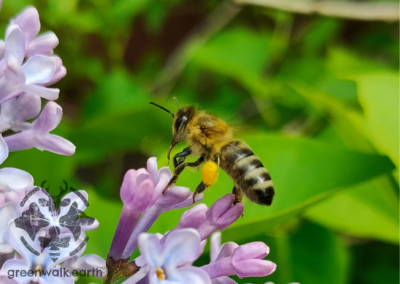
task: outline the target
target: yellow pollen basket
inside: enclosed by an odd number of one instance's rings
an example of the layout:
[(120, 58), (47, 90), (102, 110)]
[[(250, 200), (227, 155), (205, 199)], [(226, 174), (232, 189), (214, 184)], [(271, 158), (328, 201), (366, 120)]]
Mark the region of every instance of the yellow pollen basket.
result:
[(218, 170), (218, 165), (214, 162), (210, 161), (204, 164), (202, 171), (202, 179), (203, 183), (207, 186), (210, 186), (216, 182), (217, 178)]
[(165, 280), (165, 276), (164, 271), (160, 268), (159, 267), (156, 271), (156, 274), (159, 280)]

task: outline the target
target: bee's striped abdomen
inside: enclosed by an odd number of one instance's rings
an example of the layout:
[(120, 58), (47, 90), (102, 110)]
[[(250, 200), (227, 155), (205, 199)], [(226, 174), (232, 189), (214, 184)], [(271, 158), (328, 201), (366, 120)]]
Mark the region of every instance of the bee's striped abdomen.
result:
[(233, 180), (236, 187), (242, 191), (250, 200), (259, 204), (271, 205), (274, 194), (273, 185), (269, 174), (258, 157), (254, 155), (250, 148), (245, 144), (239, 141), (232, 141), (221, 148), (221, 157), (220, 164), (222, 169), (224, 169)]

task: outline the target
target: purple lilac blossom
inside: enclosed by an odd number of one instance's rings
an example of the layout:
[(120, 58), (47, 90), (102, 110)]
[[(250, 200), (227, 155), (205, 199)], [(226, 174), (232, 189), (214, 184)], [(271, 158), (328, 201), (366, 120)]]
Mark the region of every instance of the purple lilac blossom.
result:
[(36, 117), (40, 113), (41, 105), (41, 101), (39, 96), (31, 94), (25, 93), (19, 96), (9, 100), (1, 104), (0, 123), (0, 133), (10, 129), (14, 131), (22, 131), (31, 129), (31, 124), (25, 121)]
[[(160, 215), (164, 212), (174, 209), (183, 208), (192, 205), (193, 201), (192, 200), (193, 193), (191, 193), (189, 189), (185, 187), (173, 186), (163, 195), (159, 192), (155, 195), (155, 199), (150, 207), (142, 216), (129, 237), (129, 240), (124, 250), (122, 257), (124, 259), (129, 258), (137, 246), (139, 234), (147, 231)], [(154, 184), (161, 185), (163, 190), (172, 176), (170, 169), (168, 167), (164, 167), (158, 170), (157, 161), (158, 160), (154, 157), (148, 159), (147, 164), (147, 169), (150, 178)], [(196, 196), (196, 202), (201, 200), (203, 196), (201, 193), (200, 195)]]
[(150, 177), (149, 172), (144, 168), (137, 170), (130, 170), (126, 173), (121, 187), (120, 194), (123, 203), (123, 207), (115, 234), (110, 249), (109, 256), (116, 260), (121, 259), (124, 250), (131, 234), (141, 214), (147, 210), (154, 203), (156, 195), (161, 193), (167, 182), (165, 178), (160, 184), (154, 184)]
[(50, 134), (49, 132), (56, 128), (60, 122), (62, 117), (62, 108), (57, 104), (53, 102), (48, 102), (40, 115), (32, 124), (32, 128), (28, 130), (5, 137), (6, 142), (10, 151), (16, 151), (28, 149), (35, 147), (40, 150), (47, 150), (51, 152), (63, 155), (72, 155), (75, 151), (75, 146), (67, 140), (57, 135)]
[(53, 54), (53, 50), (58, 44), (58, 39), (54, 33), (50, 32), (38, 36), (40, 25), (38, 11), (33, 7), (28, 7), (21, 13), (11, 20), (6, 30), (5, 41), (1, 41), (0, 49), (0, 102), (2, 110), (0, 117), (0, 131), (3, 132), (9, 129), (19, 133), (5, 137), (10, 151), (29, 149), (35, 147), (41, 150), (45, 150), (64, 155), (72, 155), (75, 151), (75, 146), (70, 142), (60, 136), (49, 134), (60, 122), (62, 115), (62, 110), (60, 106), (52, 102), (47, 103), (39, 117), (32, 124), (25, 121), (39, 116), (41, 105), (41, 97), (50, 100), (58, 99), (59, 90), (45, 87), (58, 81), (67, 73), (60, 58)]
[[(193, 229), (184, 229), (175, 231), (167, 235), (163, 245), (157, 237), (151, 234), (143, 233), (139, 236), (139, 246), (141, 254), (147, 263), (143, 268), (147, 273), (145, 282), (150, 284), (163, 283), (167, 284), (178, 283), (184, 284), (188, 283), (197, 284), (212, 284), (209, 276), (202, 270), (196, 267), (190, 266), (183, 266), (185, 263), (192, 262), (199, 257), (199, 252), (202, 246), (199, 233)], [(129, 279), (124, 283), (138, 283), (131, 281), (134, 279)]]
[[(43, 231), (31, 242), (29, 244), (29, 250), (21, 241), (22, 236), (26, 240), (30, 239), (26, 232), (15, 226), (15, 222), (10, 222), (9, 227), (9, 240), (12, 246), (22, 257), (22, 259), (10, 259), (5, 262), (1, 270), (3, 274), (8, 274), (12, 271), (18, 270), (27, 272), (25, 276), (20, 274), (14, 278), (19, 283), (29, 283), (29, 281), (37, 282), (41, 284), (54, 283), (74, 283), (72, 277), (58, 277), (53, 275), (58, 274), (60, 275), (61, 270), (58, 264), (69, 258), (69, 250), (62, 248), (58, 251), (57, 251), (60, 255), (56, 263), (51, 256), (51, 246), (48, 247), (42, 251), (40, 241), (40, 237), (45, 237), (45, 232)], [(72, 234), (61, 234), (59, 238), (64, 238), (68, 237), (72, 239)], [(29, 275), (28, 271), (34, 271), (34, 274)], [(80, 238), (78, 241), (82, 241)], [(33, 250), (36, 253), (32, 253)]]
[[(162, 192), (167, 185), (169, 180), (172, 176), (169, 167), (164, 167), (158, 170), (156, 158), (148, 158), (147, 165), (147, 169), (129, 170), (126, 174), (120, 192), (121, 198), (124, 204), (116, 231), (110, 250), (109, 256), (115, 260), (124, 259), (128, 259), (137, 246), (138, 238), (139, 234), (147, 231), (157, 218), (164, 212), (177, 208), (181, 208), (192, 204), (192, 194), (188, 188), (172, 186), (164, 196)], [(201, 195), (195, 200), (199, 200), (203, 197)]]
[[(52, 50), (57, 46), (59, 42), (57, 36), (52, 32), (48, 32), (38, 37), (37, 36), (40, 30), (40, 23), (38, 11), (33, 7), (27, 7), (16, 17), (10, 21), (11, 25), (15, 24), (20, 28), (25, 38), (25, 53), (27, 57), (33, 56), (39, 54), (52, 54)], [(10, 33), (7, 29), (6, 34)]]
[(7, 254), (14, 251), (8, 242), (8, 222), (11, 220), (20, 216), (23, 211), (27, 209), (27, 206), (21, 207), (20, 204), (25, 195), (25, 191), (31, 189), (33, 186), (33, 179), (31, 175), (24, 171), (13, 168), (4, 168), (0, 170), (0, 228), (3, 228), (0, 232), (0, 254)]
[[(64, 262), (64, 266), (86, 268), (95, 267), (105, 273), (105, 261), (95, 255), (80, 256), (86, 247), (86, 237), (84, 232), (95, 228), (99, 225), (95, 218), (77, 218), (87, 207), (87, 194), (83, 191), (76, 191), (65, 196), (61, 201), (60, 209), (55, 208), (53, 200), (43, 189), (30, 196), (28, 201), (22, 205), (21, 201), (33, 187), (33, 177), (22, 170), (11, 168), (2, 168), (0, 172), (0, 225), (2, 229), (0, 235), (0, 282), (10, 284), (31, 282), (36, 283), (74, 283), (74, 278), (54, 275), (61, 270), (59, 264)], [(27, 149), (34, 147), (65, 155), (72, 155), (75, 151), (75, 146), (60, 136), (49, 134), (61, 122), (62, 108), (54, 102), (48, 102), (41, 113), (41, 97), (52, 101), (58, 98), (59, 90), (46, 87), (60, 80), (67, 73), (60, 57), (53, 55), (53, 50), (58, 44), (58, 39), (54, 33), (48, 32), (38, 36), (40, 28), (39, 14), (35, 8), (29, 7), (11, 20), (6, 30), (5, 41), (0, 40), (0, 133), (10, 130), (19, 133), (4, 137), (0, 134), (0, 165), (8, 156), (9, 152)], [(51, 251), (54, 247), (54, 234), (59, 241), (70, 240), (67, 247), (76, 247), (75, 256), (61, 245), (58, 251), (60, 253), (56, 259)], [(36, 224), (29, 211), (32, 207), (42, 217), (41, 221), (45, 226), (37, 227), (31, 226), (27, 229), (24, 224), (32, 220)], [(20, 275), (13, 279), (9, 279), (10, 271), (36, 271), (34, 275)], [(19, 254), (19, 259), (13, 259), (15, 249)], [(42, 271), (54, 272), (46, 276)], [(37, 117), (33, 123), (26, 122)], [(22, 236), (27, 244), (22, 242)]]
[(193, 228), (199, 231), (202, 240), (206, 239), (209, 236), (216, 230), (223, 230), (225, 229), (239, 218), (244, 213), (244, 203), (233, 204), (235, 198), (234, 194), (227, 194), (215, 202), (208, 210), (205, 204), (200, 204), (187, 211), (183, 214), (179, 223), (175, 229), (189, 228)]
[(224, 277), (231, 275), (236, 275), (240, 278), (247, 277), (260, 277), (269, 275), (276, 270), (276, 264), (267, 260), (262, 259), (269, 254), (269, 247), (261, 242), (254, 242), (239, 246), (235, 243), (231, 242), (225, 243), (222, 247), (218, 247), (217, 242), (221, 242), (219, 238), (213, 238), (214, 244), (211, 244), (211, 248), (215, 250), (212, 254), (214, 256), (218, 253), (217, 258), (210, 263), (201, 267), (203, 269), (208, 273), (211, 279), (219, 279), (214, 283), (229, 283), (230, 280)]

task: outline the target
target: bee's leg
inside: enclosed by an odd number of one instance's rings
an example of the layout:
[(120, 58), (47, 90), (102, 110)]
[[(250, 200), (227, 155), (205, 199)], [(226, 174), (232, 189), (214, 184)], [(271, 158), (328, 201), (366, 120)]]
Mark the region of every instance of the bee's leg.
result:
[(164, 189), (163, 194), (165, 194), (165, 191), (175, 183), (176, 183), (177, 180), (179, 176), (185, 167), (196, 167), (200, 165), (204, 160), (204, 156), (201, 156), (197, 161), (193, 162), (183, 163), (176, 167), (173, 176), (169, 182), (166, 188)]
[[(241, 190), (236, 188), (237, 187), (234, 187), (232, 193), (235, 194), (235, 199), (233, 203), (233, 205), (237, 205), (235, 204), (240, 203), (242, 202), (242, 198), (243, 198), (242, 192)], [(244, 216), (244, 211), (241, 216), (242, 216), (243, 219)]]
[(189, 147), (185, 148), (184, 147), (183, 151), (175, 155), (173, 159), (174, 164), (174, 168), (176, 168), (185, 161), (186, 156), (190, 155), (191, 153), (191, 151)]
[(235, 199), (233, 205), (237, 204), (238, 203), (242, 202), (242, 198), (243, 196), (241, 190), (236, 188), (237, 187), (234, 187), (232, 193), (235, 194)]
[(202, 181), (197, 187), (193, 195), (193, 205), (195, 202), (195, 196), (200, 193), (201, 193), (206, 189), (207, 189), (208, 186)]

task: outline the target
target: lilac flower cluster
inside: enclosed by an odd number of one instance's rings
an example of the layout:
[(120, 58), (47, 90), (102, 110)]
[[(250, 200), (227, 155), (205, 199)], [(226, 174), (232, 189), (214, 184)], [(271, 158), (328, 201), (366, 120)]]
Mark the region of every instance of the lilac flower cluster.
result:
[[(62, 207), (58, 209), (54, 206), (53, 200), (46, 191), (34, 186), (33, 178), (29, 173), (15, 168), (1, 168), (0, 176), (0, 283), (75, 283), (72, 275), (59, 275), (61, 269), (72, 269), (77, 263), (86, 268), (94, 267), (102, 269), (105, 276), (105, 261), (96, 255), (81, 256), (86, 246), (85, 231), (94, 229), (99, 225), (96, 219), (78, 220), (78, 215), (85, 210), (86, 206), (82, 200), (88, 198), (86, 192), (80, 191), (66, 195), (61, 201)], [(58, 44), (58, 39), (52, 31), (38, 36), (40, 25), (38, 11), (30, 6), (9, 22), (4, 41), (0, 40), (0, 132), (15, 132), (5, 137), (0, 134), (0, 165), (6, 160), (10, 152), (34, 148), (45, 150), (64, 155), (73, 155), (76, 147), (64, 138), (48, 133), (58, 126), (62, 117), (62, 108), (53, 101), (58, 98), (59, 89), (47, 88), (65, 76), (66, 70), (60, 58), (53, 54), (53, 50)], [(73, 255), (64, 248), (67, 240), (70, 247), (80, 248)], [(41, 111), (42, 99), (49, 100)]]
[[(17, 133), (4, 138), (9, 151), (15, 151), (34, 148), (45, 150), (64, 155), (72, 155), (75, 151), (75, 146), (70, 142), (59, 136), (48, 133), (55, 129), (62, 119), (62, 108), (53, 101), (57, 99), (59, 94), (59, 89), (46, 87), (55, 83), (65, 76), (66, 70), (58, 56), (53, 54), (53, 50), (58, 44), (58, 38), (54, 33), (50, 32), (38, 36), (40, 25), (38, 11), (32, 7), (28, 7), (19, 15), (11, 20), (6, 30), (5, 40), (0, 42), (0, 104), (1, 108), (0, 119), (0, 132), (10, 130)], [(41, 97), (49, 101), (41, 112)], [(35, 118), (33, 124), (26, 121)]]
[[(157, 169), (156, 158), (150, 158), (147, 163), (147, 169), (131, 170), (126, 173), (121, 189), (121, 198), (124, 204), (108, 258), (108, 277), (105, 282), (110, 283), (128, 275), (127, 270), (131, 271), (132, 276), (125, 281), (126, 284), (141, 283), (205, 283), (221, 284), (237, 283), (227, 276), (234, 275), (241, 277), (259, 277), (268, 275), (274, 272), (277, 264), (263, 259), (269, 253), (269, 249), (264, 243), (256, 242), (240, 246), (234, 243), (230, 242), (220, 246), (220, 233), (215, 234), (216, 229), (222, 231), (234, 222), (243, 214), (244, 208), (243, 203), (233, 204), (235, 198), (233, 194), (226, 195), (219, 199), (209, 208), (204, 204), (199, 204), (184, 212), (177, 226), (164, 235), (146, 233), (157, 218), (164, 212), (172, 209), (186, 207), (192, 204), (192, 194), (188, 188), (172, 186), (163, 196), (163, 190), (172, 176), (168, 167)], [(211, 263), (200, 267), (194, 267), (193, 262), (202, 254), (206, 240), (211, 234)], [(129, 258), (138, 245), (141, 254), (134, 262), (128, 263)], [(202, 199), (203, 195), (198, 194), (196, 201)], [(132, 269), (133, 264), (137, 269)]]

